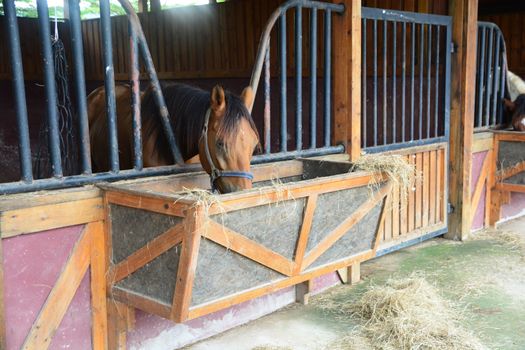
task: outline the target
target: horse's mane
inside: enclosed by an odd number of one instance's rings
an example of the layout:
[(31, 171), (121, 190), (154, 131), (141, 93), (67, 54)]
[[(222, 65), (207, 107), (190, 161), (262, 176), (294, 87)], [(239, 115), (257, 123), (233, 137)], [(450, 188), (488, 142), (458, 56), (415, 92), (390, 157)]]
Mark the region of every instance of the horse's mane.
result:
[[(169, 83), (162, 86), (163, 93), (170, 116), (172, 125), (182, 156), (186, 160), (198, 153), (198, 143), (201, 135), (206, 113), (210, 105), (210, 92), (190, 86), (178, 83)], [(225, 90), (226, 111), (219, 128), (217, 137), (223, 140), (227, 149), (237, 133), (241, 119), (246, 119), (254, 132), (258, 135), (255, 124), (249, 112), (241, 99), (230, 92)], [(158, 114), (158, 108), (154, 100), (154, 95), (151, 87), (146, 90), (142, 102), (141, 111), (144, 133), (144, 138), (157, 137), (156, 146), (157, 150), (173, 161), (164, 132), (162, 128)]]

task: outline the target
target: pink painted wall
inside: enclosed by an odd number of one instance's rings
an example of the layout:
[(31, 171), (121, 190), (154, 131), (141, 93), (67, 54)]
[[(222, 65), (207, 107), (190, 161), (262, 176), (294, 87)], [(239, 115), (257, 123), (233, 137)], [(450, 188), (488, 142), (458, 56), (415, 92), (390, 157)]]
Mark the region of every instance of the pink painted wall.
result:
[[(72, 248), (82, 232), (83, 226), (75, 226), (9, 238), (3, 240), (5, 306), (7, 349), (16, 350), (20, 348), (38, 315), (41, 308), (49, 294), (70, 254)], [(90, 291), (88, 274), (83, 280), (65, 316), (50, 345), (50, 349), (69, 349), (82, 350), (91, 348)]]
[(500, 220), (503, 221), (513, 218), (513, 217), (525, 215), (525, 193), (511, 193), (511, 198), (510, 203), (503, 205), (501, 209), (501, 215)]
[[(478, 180), (480, 176), (482, 166), (486, 156), (488, 152), (483, 152), (473, 153), (472, 165), (471, 182), (471, 196), (473, 195)], [(476, 230), (484, 227), (485, 223), (484, 222), (485, 196), (486, 190), (486, 186), (484, 186), (478, 206), (472, 223), (471, 230)]]

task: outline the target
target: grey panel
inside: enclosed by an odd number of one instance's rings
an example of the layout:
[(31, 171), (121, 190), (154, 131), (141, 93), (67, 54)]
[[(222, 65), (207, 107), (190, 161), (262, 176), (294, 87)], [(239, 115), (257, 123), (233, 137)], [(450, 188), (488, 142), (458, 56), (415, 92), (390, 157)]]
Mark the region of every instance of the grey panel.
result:
[[(279, 183), (283, 184), (287, 183), (300, 181), (304, 179), (303, 178), (302, 175), (296, 175), (298, 176), (293, 176), (281, 178), (278, 179)], [(264, 187), (268, 186), (272, 186), (273, 184), (276, 180), (265, 180), (261, 181), (258, 181), (253, 183), (253, 187), (256, 188)]]
[(227, 250), (223, 247), (204, 238), (200, 243), (199, 254), (193, 288), (192, 299), (191, 305), (197, 305), (255, 287), (277, 280), (282, 279), (282, 275), (234, 252)]
[(317, 201), (317, 204), (313, 219), (311, 231), (309, 237), (307, 248), (307, 253), (312, 249), (340, 224), (353, 213), (367, 200), (371, 197), (372, 191), (368, 186), (361, 187), (333, 192), (320, 195)]
[(511, 167), (525, 160), (525, 142), (521, 142), (501, 141), (499, 144), (498, 160), (497, 165), (498, 169), (502, 169)]
[(280, 254), (289, 259), (293, 258), (302, 220), (305, 200), (304, 197), (296, 200), (291, 200), (239, 210), (222, 215), (214, 216), (214, 220), (256, 242)]
[(375, 235), (377, 231), (382, 206), (384, 201), (382, 201), (377, 205), (361, 220), (354, 226), (330, 248), (313, 263), (310, 268), (312, 268), (326, 264), (330, 262), (334, 262), (361, 252), (371, 249)]
[(303, 167), (304, 179), (313, 179), (319, 177), (323, 177), (336, 175), (348, 173), (352, 168), (353, 164), (346, 162), (338, 162), (318, 160), (303, 160)]
[(171, 227), (182, 221), (181, 218), (170, 216), (138, 209), (111, 204), (110, 207), (110, 219), (112, 227), (112, 236), (113, 262), (117, 263), (121, 261), (153, 239), (163, 233)]
[(515, 175), (504, 180), (503, 182), (506, 183), (521, 185), (525, 185), (525, 172), (522, 172)]
[(179, 244), (146, 265), (115, 285), (120, 289), (133, 292), (161, 302), (168, 305), (172, 305), (173, 295), (175, 287), (181, 248)]

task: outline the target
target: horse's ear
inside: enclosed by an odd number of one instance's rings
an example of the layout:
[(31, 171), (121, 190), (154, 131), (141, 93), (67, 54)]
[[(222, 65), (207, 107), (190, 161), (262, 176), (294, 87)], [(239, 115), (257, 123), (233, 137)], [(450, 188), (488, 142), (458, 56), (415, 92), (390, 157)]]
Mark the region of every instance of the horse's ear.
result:
[(515, 110), (515, 103), (508, 99), (505, 98), (503, 99), (504, 105), (507, 111), (512, 112)]
[(242, 91), (241, 98), (243, 102), (248, 109), (250, 111), (254, 100), (254, 94), (253, 89), (249, 86)]
[(225, 99), (225, 95), (224, 91), (222, 87), (218, 85), (216, 85), (213, 89), (211, 93), (211, 108), (213, 111), (215, 115), (222, 115), (225, 110), (226, 104)]

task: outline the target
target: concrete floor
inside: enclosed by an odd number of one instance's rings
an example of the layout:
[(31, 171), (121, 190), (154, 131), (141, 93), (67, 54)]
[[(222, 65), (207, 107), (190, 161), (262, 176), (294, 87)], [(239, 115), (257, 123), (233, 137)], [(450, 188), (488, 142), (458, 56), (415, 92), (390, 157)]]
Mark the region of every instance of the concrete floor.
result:
[[(372, 284), (379, 285), (391, 277), (401, 278), (415, 273), (421, 274), (436, 287), (444, 298), (454, 301), (463, 310), (464, 318), (463, 326), (477, 335), (487, 349), (525, 350), (525, 216), (500, 225), (497, 231), (474, 233), (472, 239), (462, 243), (441, 239), (436, 239), (362, 264), (362, 282), (354, 286), (337, 286), (319, 296), (314, 297), (309, 306), (294, 304), (279, 311), (252, 322), (186, 348), (193, 350), (221, 349), (238, 350), (265, 349), (291, 349), (311, 350), (331, 349), (330, 343), (348, 334), (357, 323), (351, 318), (342, 319), (320, 307), (319, 301), (342, 300), (352, 302)], [(519, 237), (521, 243), (514, 241), (508, 243), (508, 237)], [(517, 234), (507, 235), (508, 230)]]

